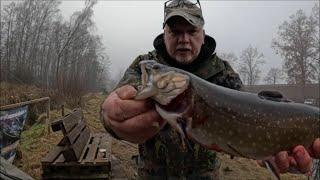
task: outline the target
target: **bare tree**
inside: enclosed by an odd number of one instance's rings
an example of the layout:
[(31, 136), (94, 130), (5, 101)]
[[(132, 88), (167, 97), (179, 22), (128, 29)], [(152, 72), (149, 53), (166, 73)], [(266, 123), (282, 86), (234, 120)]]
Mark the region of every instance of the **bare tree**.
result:
[(247, 67), (246, 69), (243, 65), (242, 67), (239, 67), (238, 71), (241, 79), (244, 85), (248, 85), (249, 84), (249, 80), (247, 71)]
[(1, 80), (14, 81), (17, 79), (25, 83), (34, 84), (50, 89), (56, 89), (59, 94), (68, 96), (71, 95), (79, 96), (88, 91), (92, 91), (100, 89), (106, 81), (108, 77), (108, 69), (110, 62), (107, 57), (99, 36), (93, 34), (94, 23), (91, 19), (93, 14), (92, 7), (96, 4), (95, 0), (91, 1), (87, 0), (83, 10), (73, 13), (69, 21), (63, 20), (58, 8), (60, 1), (56, 0), (46, 1), (48, 0), (25, 0), (12, 3), (1, 10), (1, 41), (0, 45), (1, 49), (0, 53), (1, 61)]
[[(41, 64), (39, 62), (40, 46), (43, 45), (41, 41), (43, 33), (51, 18), (55, 16), (58, 10), (57, 7), (60, 1), (33, 1), (29, 0), (24, 2), (14, 3), (14, 2), (3, 8), (1, 20), (6, 27), (6, 31), (1, 39), (5, 39), (6, 41), (1, 43), (1, 49), (4, 53), (3, 55), (6, 60), (6, 67), (2, 71), (6, 72), (25, 82), (35, 81), (34, 77), (39, 73), (38, 69)], [(7, 76), (6, 80), (10, 80)]]
[(260, 53), (256, 47), (252, 47), (250, 44), (247, 48), (242, 51), (240, 58), (239, 73), (244, 83), (244, 84), (251, 85), (257, 84), (259, 80), (261, 72), (260, 69), (260, 65), (264, 64), (265, 62), (263, 58), (264, 57), (262, 53)]
[(264, 81), (268, 84), (276, 84), (283, 79), (283, 73), (281, 69), (277, 68), (271, 68), (268, 72), (265, 78), (264, 77)]
[(87, 27), (92, 25), (92, 23), (90, 19), (92, 15), (92, 8), (96, 3), (96, 1), (86, 1), (86, 7), (81, 11), (83, 12), (78, 12), (74, 13), (72, 17), (71, 16), (70, 24), (68, 28), (67, 35), (64, 39), (62, 46), (59, 46), (59, 49), (56, 49), (57, 55), (56, 74), (56, 79), (58, 90), (60, 89), (60, 85), (59, 80), (62, 80), (60, 74), (59, 76), (59, 71), (61, 64), (60, 62), (63, 55), (65, 55), (69, 52), (65, 51), (69, 47), (73, 39), (74, 41), (78, 38), (82, 38), (81, 37), (79, 32), (84, 25), (87, 29)]
[(12, 3), (7, 6), (8, 7), (2, 10), (4, 11), (0, 13), (4, 14), (4, 16), (2, 16), (1, 23), (0, 42), (1, 52), (0, 50), (1, 65), (0, 70), (1, 68), (0, 77), (3, 79), (8, 80), (11, 67), (11, 58), (13, 54), (12, 49), (13, 42), (12, 39), (13, 35), (12, 34), (13, 22), (15, 17), (14, 15), (15, 7), (15, 3)]
[(238, 60), (237, 56), (232, 52), (229, 53), (225, 52), (217, 52), (217, 56), (223, 60), (228, 61), (233, 68), (236, 64)]
[(319, 79), (319, 75), (316, 73), (319, 73), (319, 18), (317, 14), (319, 10), (319, 6), (316, 5), (312, 15), (308, 17), (303, 10), (299, 10), (294, 14), (290, 16), (289, 21), (285, 21), (282, 25), (279, 26), (278, 37), (272, 41), (272, 48), (279, 54), (284, 58), (284, 63), (283, 67), (288, 77), (287, 82), (291, 84), (299, 84), (304, 85), (304, 84), (313, 82)]
[[(316, 74), (319, 76), (316, 76), (317, 81), (320, 85), (320, 8), (318, 3), (316, 3), (312, 10), (312, 12), (310, 18), (312, 22), (314, 22), (316, 27), (314, 32), (313, 36), (315, 40), (314, 41), (314, 46), (316, 54), (315, 56), (316, 62), (315, 60)], [(320, 175), (320, 170), (319, 172), (319, 177)]]

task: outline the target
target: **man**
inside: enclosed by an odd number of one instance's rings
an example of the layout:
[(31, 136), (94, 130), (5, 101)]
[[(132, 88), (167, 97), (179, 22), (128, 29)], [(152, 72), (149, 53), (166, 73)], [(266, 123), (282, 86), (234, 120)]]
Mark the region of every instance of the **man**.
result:
[[(208, 81), (219, 85), (238, 90), (242, 89), (242, 83), (238, 75), (231, 67), (228, 62), (222, 60), (214, 54), (216, 44), (213, 38), (205, 34), (203, 29), (204, 21), (199, 0), (194, 4), (185, 0), (175, 0), (165, 3), (164, 33), (158, 36), (154, 41), (155, 50), (140, 56), (135, 60), (127, 70), (123, 78), (118, 85), (116, 90), (111, 93), (102, 105), (102, 112), (103, 122), (108, 132), (117, 138), (139, 144), (140, 161), (138, 174), (141, 179), (179, 179), (183, 178), (190, 179), (218, 179), (218, 170), (220, 165), (215, 153), (207, 150), (189, 140), (190, 147), (183, 147), (179, 134), (172, 129), (159, 115), (155, 110), (153, 102), (149, 100), (141, 101), (134, 100), (137, 90), (141, 84), (140, 75), (141, 73), (138, 64), (140, 60), (152, 59), (165, 64), (186, 70)], [(293, 156), (288, 156), (288, 152), (282, 152), (271, 158), (276, 165), (279, 172), (286, 172), (289, 168), (294, 167), (304, 173), (310, 171), (311, 159), (307, 151), (302, 146), (297, 146), (293, 152)], [(320, 155), (320, 140), (314, 143), (314, 150), (312, 155)]]

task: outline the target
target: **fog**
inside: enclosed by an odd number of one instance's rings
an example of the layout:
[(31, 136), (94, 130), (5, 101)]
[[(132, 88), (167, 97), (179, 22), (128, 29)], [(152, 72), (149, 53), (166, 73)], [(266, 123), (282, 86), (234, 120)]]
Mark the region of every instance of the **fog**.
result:
[[(256, 47), (264, 54), (265, 58), (266, 64), (261, 67), (263, 77), (271, 67), (282, 67), (282, 62), (281, 57), (277, 55), (271, 47), (271, 40), (275, 38), (280, 25), (299, 9), (303, 9), (308, 15), (317, 1), (201, 1), (201, 4), (205, 21), (205, 32), (216, 39), (218, 52), (232, 52), (239, 56), (242, 50), (246, 48), (250, 44)], [(153, 41), (155, 37), (163, 31), (162, 27), (163, 17), (163, 5), (164, 1), (98, 1), (94, 8), (94, 14), (93, 19), (96, 24), (96, 34), (100, 35), (103, 39), (104, 46), (111, 62), (111, 73), (114, 78), (119, 75), (119, 71), (124, 71), (139, 54), (143, 54), (153, 50)], [(60, 7), (65, 18), (68, 18), (74, 11), (79, 10), (84, 6), (84, 1), (63, 1)]]

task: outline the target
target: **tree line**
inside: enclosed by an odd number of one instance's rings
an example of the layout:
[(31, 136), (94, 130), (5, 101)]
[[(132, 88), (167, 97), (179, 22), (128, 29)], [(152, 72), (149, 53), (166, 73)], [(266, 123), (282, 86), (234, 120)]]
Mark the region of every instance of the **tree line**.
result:
[(110, 64), (99, 36), (94, 34), (95, 23), (91, 20), (93, 13), (92, 7), (96, 4), (96, 1), (85, 1), (85, 6), (81, 11), (77, 11), (73, 13), (68, 21), (64, 20), (58, 7), (62, 1), (59, 0), (25, 0), (21, 2), (13, 2), (4, 7), (1, 11), (1, 51), (0, 55), (1, 59), (1, 81), (18, 82), (37, 85), (46, 89), (53, 89), (62, 95), (80, 95), (87, 91), (99, 90), (104, 87), (108, 73), (108, 68)]
[[(105, 88), (108, 76), (108, 69), (110, 64), (99, 36), (93, 33), (96, 24), (92, 21), (93, 9), (96, 1), (85, 1), (85, 7), (80, 11), (74, 12), (68, 21), (64, 21), (59, 10), (60, 0), (25, 0), (21, 2), (13, 2), (1, 9), (1, 39), (0, 49), (1, 67), (0, 77), (1, 81), (21, 82), (40, 86), (46, 89), (53, 89), (62, 94), (82, 94), (87, 91), (98, 90)], [(255, 47), (251, 45), (244, 49), (238, 57), (233, 53), (217, 53), (221, 58), (229, 61), (240, 75), (244, 84), (251, 85), (257, 84), (261, 80), (268, 84), (276, 84), (283, 81), (290, 84), (320, 83), (320, 67), (319, 4), (315, 4), (310, 15), (300, 9), (279, 26), (277, 36), (272, 42), (271, 46), (283, 59), (283, 67), (272, 67), (265, 77), (261, 77), (261, 66), (265, 64), (266, 60), (263, 54)]]
[(230, 62), (239, 74), (244, 84), (249, 85), (255, 85), (261, 80), (267, 84), (277, 84), (283, 81), (289, 84), (296, 84), (303, 85), (311, 83), (320, 83), (320, 45), (319, 18), (320, 20), (319, 11), (319, 4), (315, 4), (310, 15), (309, 16), (301, 9), (289, 17), (289, 20), (283, 22), (279, 27), (276, 38), (272, 40), (271, 46), (274, 51), (281, 56), (283, 63), (282, 67), (271, 67), (265, 77), (261, 77), (261, 66), (265, 64), (266, 60), (262, 52), (259, 51), (257, 47), (250, 45), (242, 51), (238, 58), (233, 52), (218, 52), (218, 56)]

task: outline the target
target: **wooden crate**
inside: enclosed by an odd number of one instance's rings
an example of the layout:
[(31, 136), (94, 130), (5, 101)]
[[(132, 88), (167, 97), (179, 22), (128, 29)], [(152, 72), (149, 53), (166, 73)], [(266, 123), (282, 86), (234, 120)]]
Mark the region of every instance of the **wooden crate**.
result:
[(42, 179), (119, 179), (127, 179), (119, 161), (111, 161), (111, 144), (112, 139), (111, 136), (106, 133), (91, 134), (89, 129), (86, 125), (81, 109), (75, 109), (74, 111), (67, 115), (58, 119), (51, 124), (52, 130), (55, 132), (61, 130), (64, 136), (61, 140), (41, 161), (43, 173), (42, 174)]
[(82, 152), (78, 161), (67, 161), (65, 155), (66, 146), (56, 146), (42, 161), (42, 167), (43, 171), (42, 178), (45, 179), (111, 179), (111, 137), (106, 134), (103, 133), (99, 134), (95, 134), (91, 135), (89, 139)]

